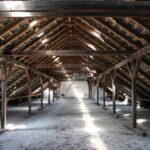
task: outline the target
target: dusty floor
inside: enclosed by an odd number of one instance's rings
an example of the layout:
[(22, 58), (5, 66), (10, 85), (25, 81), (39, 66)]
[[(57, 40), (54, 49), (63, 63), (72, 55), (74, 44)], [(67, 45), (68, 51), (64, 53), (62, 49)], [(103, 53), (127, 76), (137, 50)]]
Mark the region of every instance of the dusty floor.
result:
[[(149, 108), (145, 108), (139, 107), (141, 108), (137, 108), (137, 125), (138, 129), (139, 129), (149, 134), (150, 136), (150, 110)], [(132, 127), (132, 106), (130, 105), (125, 105), (124, 102), (116, 101), (116, 111), (120, 118), (122, 118), (125, 124), (128, 124), (128, 126)], [(112, 102), (111, 100), (107, 100), (106, 103), (106, 108), (110, 110), (112, 113)], [(101, 100), (100, 102), (101, 106), (103, 102)]]
[(120, 119), (113, 117), (109, 111), (102, 109), (91, 101), (87, 99), (62, 99), (58, 101), (51, 105), (44, 105), (46, 106), (44, 110), (40, 111), (38, 109), (40, 102), (38, 101), (33, 104), (34, 111), (34, 115), (27, 118), (24, 117), (27, 108), (24, 106), (10, 107), (8, 111), (8, 127), (13, 130), (0, 134), (0, 150), (57, 150), (107, 150), (150, 150), (150, 137), (145, 137), (138, 135), (134, 133), (130, 130), (125, 127)]

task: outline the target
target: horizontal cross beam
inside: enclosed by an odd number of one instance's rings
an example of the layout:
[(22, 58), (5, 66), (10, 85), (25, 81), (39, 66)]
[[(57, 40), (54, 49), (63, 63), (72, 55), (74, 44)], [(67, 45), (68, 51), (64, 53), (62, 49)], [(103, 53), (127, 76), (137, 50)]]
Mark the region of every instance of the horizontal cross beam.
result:
[(148, 45), (143, 48), (142, 48), (136, 52), (134, 53), (130, 56), (117, 64), (113, 66), (99, 75), (99, 79), (100, 78), (104, 75), (108, 74), (113, 71), (113, 70), (121, 67), (132, 61), (133, 59), (137, 59), (144, 56), (148, 54), (150, 54), (150, 44)]
[(57, 69), (66, 68), (83, 68), (87, 67), (92, 68), (103, 68), (103, 66), (98, 64), (68, 64), (64, 63), (66, 64), (60, 64), (62, 65), (56, 64), (58, 65), (50, 64), (42, 64), (36, 65), (35, 64), (36, 68), (41, 68), (42, 69), (43, 68), (44, 69), (48, 68), (53, 69), (59, 68)]
[(15, 56), (37, 56), (41, 55), (54, 56), (91, 56), (89, 55), (94, 56), (102, 56), (100, 55), (104, 56), (111, 55), (117, 56), (115, 55), (129, 55), (133, 53), (135, 51), (131, 50), (116, 50), (118, 51), (110, 50), (104, 51), (98, 50), (94, 51), (90, 50), (92, 51), (84, 50), (36, 50), (38, 51), (33, 51), (17, 52), (11, 52), (8, 54), (6, 55)]
[(44, 73), (38, 70), (33, 67), (26, 65), (25, 64), (21, 62), (11, 58), (8, 56), (6, 56), (2, 54), (0, 54), (0, 57), (4, 59), (5, 60), (6, 60), (11, 63), (14, 64), (23, 69), (26, 69), (31, 71), (37, 74), (45, 77), (46, 78), (51, 78), (55, 80), (55, 78)]
[(64, 69), (66, 70), (54, 69), (56, 70), (50, 70), (56, 73), (61, 73), (59, 74), (64, 73), (62, 74), (67, 73), (86, 73), (87, 75), (88, 72), (92, 72), (92, 70), (88, 71), (84, 69), (85, 70), (81, 69), (80, 70), (78, 69), (74, 70), (68, 69), (70, 70), (66, 69), (68, 70)]
[(89, 0), (83, 1), (76, 1), (78, 0), (70, 1), (65, 1), (59, 0), (55, 1), (38, 0), (34, 1), (0, 1), (0, 16), (7, 17), (23, 17), (44, 16), (58, 17), (75, 16), (124, 16), (130, 16), (145, 17), (150, 16), (150, 2), (146, 1), (114, 1), (110, 2), (106, 1), (87, 1)]

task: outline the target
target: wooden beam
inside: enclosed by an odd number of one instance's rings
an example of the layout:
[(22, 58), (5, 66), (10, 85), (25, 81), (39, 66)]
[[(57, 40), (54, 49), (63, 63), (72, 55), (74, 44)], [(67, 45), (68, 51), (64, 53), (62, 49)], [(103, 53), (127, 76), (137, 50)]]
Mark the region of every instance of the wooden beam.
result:
[(97, 91), (97, 104), (99, 104), (99, 78), (98, 81), (96, 85)]
[(40, 80), (41, 92), (41, 109), (43, 109), (43, 98), (44, 94), (43, 87), (43, 80), (41, 76), (40, 75)]
[(5, 129), (6, 127), (7, 113), (7, 79), (8, 75), (7, 77), (8, 72), (7, 67), (7, 61), (4, 61), (2, 67), (1, 65), (1, 69), (3, 73), (3, 77), (1, 81), (1, 129)]
[(53, 88), (53, 102), (55, 102), (55, 90)]
[[(65, 68), (69, 68), (68, 69), (73, 68), (75, 69), (76, 68), (82, 68), (86, 67), (93, 68), (102, 68), (104, 67), (98, 64), (93, 64), (95, 63), (91, 64), (86, 65), (88, 64), (69, 64), (65, 63), (63, 64), (62, 62), (62, 65), (56, 64), (57, 65), (51, 64), (41, 64), (35, 65), (36, 68), (40, 68), (43, 69), (41, 68), (46, 69), (44, 68), (56, 69), (53, 71), (57, 71), (56, 67), (57, 68), (60, 69), (64, 67)], [(68, 70), (66, 69), (64, 69), (66, 70)]]
[(3, 81), (1, 81), (2, 94), (1, 97), (2, 95), (1, 108), (1, 128), (4, 129), (6, 128), (6, 120), (7, 116), (6, 118), (7, 108), (7, 101), (6, 97), (7, 83), (4, 79)]
[(55, 80), (54, 77), (48, 75), (42, 72), (41, 72), (38, 70), (30, 66), (26, 65), (25, 64), (10, 57), (3, 54), (0, 54), (0, 57), (4, 59), (5, 60), (6, 60), (11, 63), (14, 64), (23, 69), (31, 70), (33, 72), (39, 75), (43, 76), (47, 78), (51, 78)]
[(91, 80), (88, 80), (88, 84), (89, 92), (89, 99), (92, 99), (92, 84)]
[(133, 128), (136, 128), (137, 124), (136, 120), (137, 118), (137, 111), (136, 107), (137, 108), (136, 104), (137, 100), (137, 96), (136, 83), (138, 73), (140, 66), (141, 59), (134, 60), (134, 58), (131, 63), (131, 67), (130, 65), (129, 68), (131, 76), (131, 86), (132, 92), (131, 96), (132, 100), (132, 124)]
[(116, 80), (116, 70), (114, 70), (112, 74), (112, 94), (113, 108), (113, 114), (116, 114), (116, 84), (115, 86), (116, 82), (115, 84)]
[(137, 124), (136, 120), (137, 116), (136, 103), (136, 84), (135, 79), (132, 79), (132, 83), (131, 81), (132, 85), (131, 88), (132, 86), (132, 124), (133, 128), (136, 128)]
[(144, 56), (148, 54), (150, 54), (150, 44), (142, 48), (136, 52), (134, 53), (130, 56), (117, 64), (108, 69), (99, 75), (99, 79), (100, 78), (104, 75), (108, 74), (113, 71), (113, 70), (121, 67), (125, 65), (130, 62), (132, 62), (133, 59), (138, 59), (140, 57)]
[(31, 81), (31, 75), (30, 71), (26, 69), (25, 72), (26, 70), (26, 75), (28, 83), (28, 114), (31, 115), (31, 104), (32, 94)]
[(99, 104), (99, 86), (100, 85), (96, 86), (97, 90), (97, 104)]
[(103, 78), (103, 82), (102, 80), (103, 84), (103, 107), (105, 110), (105, 103), (106, 99), (105, 94), (106, 96), (105, 92), (106, 88), (106, 76), (104, 74)]
[(48, 79), (48, 92), (49, 90), (48, 95), (48, 104), (52, 103), (51, 102), (50, 96), (51, 98), (50, 91), (50, 79)]
[(91, 51), (87, 50), (38, 50), (34, 51), (34, 50), (32, 51), (16, 52), (4, 53), (5, 54), (9, 56), (15, 56), (19, 57), (18, 56), (22, 57), (26, 56), (30, 57), (35, 56), (40, 56), (38, 55), (45, 56), (91, 56), (89, 55), (94, 56), (108, 56), (108, 55), (112, 56), (129, 55), (133, 53), (134, 52), (136, 51), (130, 50), (126, 50), (128, 51), (122, 50), (109, 50), (105, 51), (99, 50), (94, 51), (90, 50)]
[(111, 1), (86, 1), (76, 1), (78, 0), (70, 1), (62, 1), (60, 0), (47, 2), (49, 1), (44, 0), (42, 1), (38, 0), (36, 1), (0, 1), (0, 16), (7, 17), (27, 17), (38, 16), (36, 17), (43, 16), (48, 16), (55, 17), (59, 16), (63, 17), (68, 16), (130, 16), (145, 17), (150, 16), (150, 2), (146, 1), (147, 2), (139, 1)]

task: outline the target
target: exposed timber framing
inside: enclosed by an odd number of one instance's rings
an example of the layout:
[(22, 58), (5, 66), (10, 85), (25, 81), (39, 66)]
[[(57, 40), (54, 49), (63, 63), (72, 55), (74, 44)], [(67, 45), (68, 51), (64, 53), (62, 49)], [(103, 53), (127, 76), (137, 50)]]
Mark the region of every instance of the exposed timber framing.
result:
[(97, 91), (97, 104), (99, 104), (99, 81), (96, 85)]
[(29, 57), (42, 55), (47, 56), (109, 56), (107, 55), (112, 56), (129, 55), (135, 52), (136, 51), (130, 50), (126, 50), (128, 51), (122, 50), (109, 50), (105, 51), (99, 50), (95, 51), (89, 50), (38, 50), (34, 51), (35, 50), (31, 51), (17, 52), (15, 52), (6, 53), (6, 55), (11, 56), (18, 56), (16, 57), (20, 56), (22, 57), (26, 56), (30, 56)]
[(51, 96), (50, 89), (51, 91), (50, 85), (51, 87), (50, 82), (52, 80), (48, 79), (48, 104), (52, 103), (51, 102)]
[(13, 64), (14, 64), (20, 68), (25, 69), (27, 69), (39, 75), (43, 76), (47, 78), (51, 78), (54, 79), (54, 77), (48, 75), (30, 66), (26, 65), (23, 63), (12, 58), (10, 58), (10, 57), (3, 54), (0, 54), (0, 57), (4, 59)]
[(116, 114), (116, 73), (117, 73), (115, 69), (112, 73), (112, 94), (113, 108), (113, 114)]
[[(124, 1), (108, 1), (79, 1), (54, 1), (48, 2), (45, 0), (41, 1), (40, 0), (36, 1), (18, 1), (20, 2), (14, 1), (1, 1), (0, 4), (0, 16), (7, 17), (19, 17), (46, 16), (56, 17), (61, 16), (65, 17), (66, 16), (134, 16), (143, 17), (150, 16), (150, 4), (147, 0), (147, 2), (139, 1), (130, 1), (132, 2)], [(9, 7), (6, 6), (10, 5), (9, 6)]]
[(132, 127), (135, 128), (137, 127), (137, 121), (136, 123), (137, 117), (137, 105), (136, 107), (137, 103), (136, 105), (137, 99), (137, 94), (136, 85), (136, 81), (138, 76), (138, 72), (140, 67), (141, 57), (139, 59), (135, 60), (133, 59), (131, 63), (131, 64), (128, 65), (129, 73), (131, 77), (131, 81), (132, 95), (131, 93), (132, 97)]
[(31, 107), (32, 103), (31, 105), (32, 97), (32, 93), (31, 80), (31, 73), (28, 69), (24, 70), (26, 71), (26, 75), (28, 83), (28, 114), (31, 115)]
[(55, 102), (55, 91), (53, 87), (53, 102)]
[(106, 75), (103, 75), (102, 79), (103, 78), (102, 80), (104, 81), (102, 81), (103, 85), (103, 107), (105, 110), (106, 104), (105, 105), (106, 99)]
[(88, 84), (89, 92), (89, 99), (92, 99), (92, 85), (91, 80), (88, 80)]
[[(64, 62), (63, 67), (67, 68), (82, 68), (86, 67), (97, 68), (103, 68), (102, 64), (101, 66), (98, 64), (93, 64), (95, 63), (91, 64), (86, 65), (88, 64), (78, 64), (80, 63), (75, 64), (69, 63), (70, 64), (65, 63)], [(62, 67), (61, 65), (57, 64), (56, 65), (52, 64), (38, 64), (36, 65), (35, 63), (36, 68), (48, 68), (55, 69), (56, 72), (58, 68), (60, 70)]]
[(1, 65), (1, 72), (3, 76), (1, 78), (1, 129), (5, 129), (6, 128), (7, 112), (7, 81), (9, 74), (10, 68), (8, 63), (5, 59), (0, 65)]
[(43, 87), (43, 80), (42, 76), (40, 76), (40, 80), (41, 92), (41, 109), (43, 109), (43, 99), (44, 95), (42, 94), (44, 94)]
[(117, 64), (108, 69), (99, 75), (99, 79), (100, 78), (104, 75), (108, 74), (113, 71), (113, 70), (121, 67), (132, 61), (134, 59), (138, 59), (140, 57), (145, 56), (145, 55), (150, 53), (150, 44), (148, 45), (134, 53), (130, 56)]
[[(136, 128), (136, 116), (137, 118), (136, 111), (136, 82), (137, 74), (139, 70), (140, 62), (141, 58), (147, 54), (149, 54), (150, 52), (150, 44), (141, 49), (136, 52), (130, 56), (119, 63), (117, 64), (105, 71), (101, 74), (100, 74), (99, 78), (100, 78), (108, 74), (114, 70), (123, 66), (129, 63), (131, 63), (131, 67), (130, 72), (132, 84), (132, 124), (133, 128)], [(104, 83), (103, 85), (103, 91), (104, 89)], [(104, 100), (104, 96), (103, 94), (103, 98)], [(104, 95), (104, 90), (103, 93)], [(104, 105), (104, 102), (103, 103)]]

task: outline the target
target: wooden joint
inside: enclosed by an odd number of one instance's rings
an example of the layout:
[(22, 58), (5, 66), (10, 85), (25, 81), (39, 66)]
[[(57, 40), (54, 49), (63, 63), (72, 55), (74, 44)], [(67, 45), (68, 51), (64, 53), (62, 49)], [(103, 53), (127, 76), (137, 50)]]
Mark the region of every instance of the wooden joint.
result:
[(127, 66), (130, 76), (132, 80), (136, 80), (138, 76), (139, 68), (140, 70), (140, 65), (142, 58), (142, 57), (137, 58), (139, 59), (134, 59), (130, 62), (132, 63), (128, 63)]

